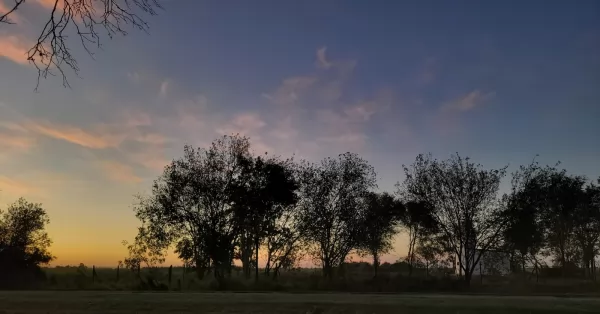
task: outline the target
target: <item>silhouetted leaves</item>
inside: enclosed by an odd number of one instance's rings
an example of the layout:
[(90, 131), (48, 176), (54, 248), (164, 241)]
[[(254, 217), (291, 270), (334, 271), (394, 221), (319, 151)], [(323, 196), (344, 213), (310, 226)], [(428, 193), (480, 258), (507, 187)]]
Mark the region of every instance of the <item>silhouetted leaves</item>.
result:
[(459, 266), (465, 276), (465, 281), (469, 283), (473, 272), (482, 255), (497, 243), (506, 219), (501, 213), (496, 197), (501, 179), (505, 174), (505, 168), (497, 170), (485, 170), (479, 165), (472, 163), (469, 158), (462, 158), (458, 154), (445, 161), (439, 161), (429, 156), (419, 155), (414, 164), (409, 167), (404, 167), (406, 179), (401, 187), (401, 194), (409, 201), (423, 202), (433, 208), (432, 214), (439, 229), (457, 257)]
[(11, 204), (5, 212), (0, 211), (0, 287), (14, 287), (26, 285), (28, 280), (33, 280), (41, 274), (39, 266), (49, 263), (54, 258), (48, 250), (52, 242), (49, 237), (45, 229), (46, 226), (49, 222), (49, 218), (46, 212), (41, 206), (41, 204), (31, 203), (20, 197), (15, 203)]
[(373, 259), (373, 264), (376, 277), (380, 261), (380, 257), (390, 251), (392, 247), (391, 240), (396, 231), (397, 224), (405, 215), (405, 208), (401, 202), (397, 200), (391, 195), (387, 193), (377, 193), (371, 192), (366, 195), (365, 200), (367, 204), (364, 216), (362, 219), (359, 234), (359, 241), (358, 245), (359, 253), (372, 255)]
[(366, 161), (355, 154), (347, 153), (340, 155), (337, 159), (327, 158), (317, 164), (304, 163), (300, 178), (300, 204), (302, 227), (309, 242), (314, 245), (311, 252), (316, 261), (320, 262), (325, 276), (332, 278), (334, 269), (342, 265), (350, 251), (358, 247), (363, 218), (368, 207), (367, 202), (368, 192), (376, 186), (375, 170)]

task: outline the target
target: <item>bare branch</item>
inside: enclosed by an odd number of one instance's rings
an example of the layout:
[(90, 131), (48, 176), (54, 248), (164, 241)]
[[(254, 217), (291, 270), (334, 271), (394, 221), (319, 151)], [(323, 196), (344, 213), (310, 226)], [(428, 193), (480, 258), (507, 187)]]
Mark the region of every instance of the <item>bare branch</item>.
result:
[(8, 16), (18, 9), (20, 5), (24, 3), (25, 0), (14, 0), (15, 2), (12, 8), (7, 12), (0, 15), (0, 23), (11, 24), (15, 24), (9, 20)]
[[(116, 35), (126, 36), (128, 27), (148, 32), (149, 26), (146, 22), (136, 11), (152, 16), (158, 14), (157, 10), (162, 8), (157, 0), (55, 0), (49, 17), (33, 46), (27, 53), (27, 59), (34, 65), (38, 72), (36, 91), (39, 86), (40, 79), (59, 74), (63, 80), (63, 86), (70, 87), (65, 70), (69, 67), (78, 77), (80, 68), (68, 44), (69, 35), (74, 35), (78, 37), (81, 44), (87, 53), (94, 59), (93, 47), (101, 49), (101, 34), (111, 39)], [(16, 11), (26, 0), (15, 0), (15, 4), (11, 10), (0, 17), (0, 22), (11, 23), (8, 19), (8, 15)]]

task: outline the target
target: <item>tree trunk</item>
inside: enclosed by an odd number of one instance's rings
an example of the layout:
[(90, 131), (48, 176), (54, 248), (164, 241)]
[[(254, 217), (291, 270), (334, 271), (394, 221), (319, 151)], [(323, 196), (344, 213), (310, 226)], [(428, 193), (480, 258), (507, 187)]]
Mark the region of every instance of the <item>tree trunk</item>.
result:
[[(204, 278), (204, 273), (205, 271), (204, 266), (204, 262), (203, 262), (201, 257), (197, 255), (195, 260), (196, 268), (196, 274), (198, 279), (201, 280)], [(184, 270), (185, 272), (185, 267)]]
[(466, 289), (467, 288), (471, 287), (470, 286), (472, 275), (472, 271), (465, 271), (464, 281)]
[(258, 237), (255, 237), (255, 247), (256, 257), (255, 261), (256, 265), (255, 270), (255, 282), (258, 282), (259, 276), (259, 263), (258, 265), (259, 259), (259, 248), (260, 242)]
[(378, 275), (379, 261), (379, 257), (377, 253), (378, 252), (374, 252), (373, 257), (374, 276), (376, 279)]
[(251, 275), (251, 270), (252, 248), (252, 240), (247, 234), (243, 233), (241, 236), (240, 251), (240, 259), (242, 263), (242, 271), (246, 279), (249, 279)]
[(332, 271), (332, 267), (330, 263), (330, 261), (326, 260), (324, 261), (323, 262), (323, 276), (329, 280), (331, 280), (333, 276)]

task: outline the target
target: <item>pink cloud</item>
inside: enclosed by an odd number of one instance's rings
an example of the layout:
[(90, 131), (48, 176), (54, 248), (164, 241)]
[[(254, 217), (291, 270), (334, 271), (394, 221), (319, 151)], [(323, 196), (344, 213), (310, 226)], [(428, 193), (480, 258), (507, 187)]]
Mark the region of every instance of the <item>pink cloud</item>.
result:
[(0, 56), (8, 59), (19, 64), (26, 65), (30, 62), (27, 59), (27, 53), (31, 45), (25, 40), (16, 36), (0, 36)]
[(370, 120), (371, 116), (377, 111), (377, 103), (374, 101), (370, 101), (368, 102), (360, 103), (344, 110), (344, 112), (350, 120), (357, 121), (366, 121)]
[(295, 104), (299, 99), (301, 94), (315, 84), (318, 78), (310, 76), (298, 76), (294, 77), (291, 77), (283, 80), (282, 84), (272, 93), (266, 93), (262, 95), (271, 101), (272, 103), (283, 106)]
[(39, 189), (33, 185), (21, 180), (10, 178), (6, 176), (0, 176), (0, 191), (4, 192), (14, 197), (18, 197), (28, 195), (39, 193)]
[(35, 139), (30, 137), (19, 134), (10, 134), (0, 133), (0, 147), (3, 150), (17, 149), (18, 150), (28, 150), (35, 145)]
[(36, 0), (36, 2), (45, 8), (50, 9), (54, 8), (56, 2), (59, 2), (56, 0)]
[(290, 140), (294, 138), (298, 135), (298, 131), (292, 124), (292, 119), (290, 115), (276, 122), (275, 128), (271, 130), (270, 134), (274, 137), (281, 140)]
[[(97, 149), (102, 149), (112, 147), (116, 147), (124, 140), (123, 135), (115, 134), (110, 134), (101, 131), (97, 132), (94, 132), (75, 127), (50, 123), (45, 121), (31, 121), (31, 120), (22, 125), (22, 126), (29, 131), (52, 138), (62, 140), (88, 148)], [(106, 128), (102, 126), (101, 128)]]
[[(4, 22), (15, 23), (20, 23), (23, 21), (22, 20), (19, 14), (15, 11), (14, 11), (7, 16), (6, 15)], [(9, 12), (13, 7), (13, 5), (10, 6), (12, 7), (8, 7), (4, 2), (0, 0), (0, 16), (1, 16)]]
[(223, 125), (216, 128), (216, 133), (224, 135), (236, 134), (238, 133), (250, 136), (256, 133), (259, 129), (263, 128), (266, 124), (257, 113), (244, 113), (243, 114), (239, 114), (233, 117), (230, 121)]
[(495, 96), (495, 92), (491, 92), (485, 93), (479, 90), (474, 90), (456, 99), (445, 104), (442, 107), (443, 110), (449, 110), (468, 111), (473, 109), (481, 105)]
[(131, 167), (125, 164), (120, 163), (115, 161), (100, 161), (100, 167), (107, 178), (108, 178), (116, 182), (127, 183), (139, 183), (143, 180), (136, 175)]
[(162, 97), (166, 97), (168, 93), (169, 89), (170, 82), (168, 80), (164, 80), (160, 85), (159, 92), (159, 96)]

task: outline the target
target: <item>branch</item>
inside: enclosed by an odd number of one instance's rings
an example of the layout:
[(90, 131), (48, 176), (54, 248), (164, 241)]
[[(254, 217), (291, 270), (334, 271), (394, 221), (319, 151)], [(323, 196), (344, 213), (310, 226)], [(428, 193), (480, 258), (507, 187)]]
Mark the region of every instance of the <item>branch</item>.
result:
[[(49, 75), (55, 76), (54, 70), (58, 71), (63, 80), (63, 86), (70, 87), (66, 74), (63, 67), (67, 65), (78, 77), (80, 68), (67, 43), (70, 32), (77, 35), (85, 51), (94, 59), (94, 54), (91, 49), (90, 44), (101, 50), (100, 34), (97, 27), (99, 27), (105, 31), (107, 36), (111, 39), (116, 35), (126, 36), (128, 34), (124, 27), (129, 26), (147, 32), (149, 28), (148, 24), (137, 14), (132, 11), (137, 9), (152, 16), (157, 14), (156, 8), (162, 8), (157, 0), (55, 0), (50, 16), (34, 45), (28, 52), (27, 56), (29, 61), (36, 67), (38, 74), (36, 90), (39, 86), (40, 78), (45, 78)], [(11, 12), (15, 10), (24, 0), (19, 0)]]
[(11, 24), (15, 24), (9, 20), (8, 17), (9, 15), (18, 9), (21, 4), (23, 4), (25, 0), (14, 0), (15, 2), (12, 8), (6, 13), (0, 16), (0, 23)]

